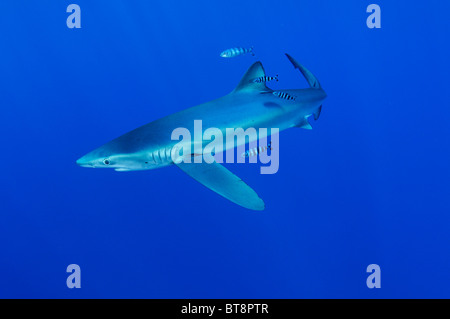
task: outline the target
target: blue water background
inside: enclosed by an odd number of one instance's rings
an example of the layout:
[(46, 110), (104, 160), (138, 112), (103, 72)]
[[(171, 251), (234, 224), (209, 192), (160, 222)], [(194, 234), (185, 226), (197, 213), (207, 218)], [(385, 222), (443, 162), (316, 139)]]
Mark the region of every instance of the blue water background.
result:
[[(73, 1), (81, 6), (81, 29), (67, 29), (66, 22), (68, 1), (1, 1), (0, 5), (0, 168), (0, 297), (85, 298), (383, 298), (450, 297), (449, 74), (449, 1), (376, 1), (382, 8), (382, 29), (373, 30), (366, 27), (368, 1), (231, 1)], [(109, 170), (79, 168), (74, 160), (115, 137), (158, 118), (230, 93), (250, 64), (260, 59), (269, 75), (279, 74), (280, 82), (271, 84), (273, 88), (306, 88), (306, 82), (283, 55), (287, 51), (317, 76), (328, 95), (314, 130), (292, 129), (280, 133), (280, 169), (276, 175), (259, 175), (259, 166), (236, 164), (226, 166), (254, 188), (266, 202), (265, 212), (248, 211), (227, 201), (200, 185), (175, 167), (151, 171), (120, 173)], [(256, 58), (249, 55), (227, 60), (219, 57), (219, 52), (233, 46), (255, 47)], [(81, 265), (81, 289), (66, 288), (66, 266), (73, 263)], [(373, 262), (381, 267), (381, 289), (366, 288), (366, 267)]]

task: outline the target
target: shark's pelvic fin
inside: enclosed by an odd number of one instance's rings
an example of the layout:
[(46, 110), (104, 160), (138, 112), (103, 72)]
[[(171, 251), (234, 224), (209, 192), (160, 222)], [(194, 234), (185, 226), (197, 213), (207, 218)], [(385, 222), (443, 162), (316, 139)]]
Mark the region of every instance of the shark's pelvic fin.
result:
[(262, 199), (258, 196), (256, 192), (238, 177), (220, 164), (215, 162), (210, 164), (204, 162), (200, 163), (185, 163), (183, 162), (176, 165), (190, 176), (205, 186), (234, 203), (251, 210), (264, 210), (265, 205)]
[(322, 105), (320, 105), (318, 109), (314, 112), (314, 120), (318, 120), (320, 116), (322, 108)]
[(258, 83), (254, 82), (255, 79), (265, 76), (265, 72), (261, 62), (257, 61), (247, 71), (242, 78), (238, 85), (233, 92), (247, 91), (264, 92), (270, 92), (273, 91), (269, 89), (264, 82)]
[(319, 82), (315, 76), (307, 69), (299, 63), (287, 53), (285, 53), (285, 54), (290, 61), (294, 66), (295, 68), (300, 70), (300, 71), (306, 79), (311, 88), (321, 89), (321, 86)]

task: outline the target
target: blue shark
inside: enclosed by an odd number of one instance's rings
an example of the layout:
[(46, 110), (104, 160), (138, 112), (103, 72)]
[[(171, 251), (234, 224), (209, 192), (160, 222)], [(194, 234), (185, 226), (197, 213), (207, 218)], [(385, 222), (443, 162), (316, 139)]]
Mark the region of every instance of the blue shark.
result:
[[(173, 130), (180, 127), (193, 131), (194, 127), (194, 120), (202, 119), (202, 128), (215, 127), (225, 132), (227, 128), (241, 128), (245, 130), (249, 128), (276, 128), (280, 131), (294, 127), (312, 129), (308, 119), (312, 117), (317, 121), (322, 109), (322, 104), (327, 96), (316, 77), (307, 69), (286, 53), (286, 55), (295, 68), (299, 70), (309, 84), (309, 88), (297, 89), (285, 89), (274, 91), (268, 87), (265, 82), (255, 83), (254, 79), (266, 76), (264, 69), (261, 62), (254, 63), (246, 72), (235, 89), (230, 93), (222, 97), (200, 105), (189, 108), (154, 121), (133, 130), (119, 137), (88, 153), (75, 162), (82, 167), (99, 168), (112, 168), (118, 171), (125, 171), (148, 170), (174, 165), (208, 188), (234, 203), (251, 210), (263, 210), (265, 206), (264, 202), (253, 189), (222, 165), (216, 162), (210, 163), (189, 163), (174, 160), (172, 153), (178, 141), (171, 138)], [(295, 99), (283, 99), (279, 96), (295, 97)]]

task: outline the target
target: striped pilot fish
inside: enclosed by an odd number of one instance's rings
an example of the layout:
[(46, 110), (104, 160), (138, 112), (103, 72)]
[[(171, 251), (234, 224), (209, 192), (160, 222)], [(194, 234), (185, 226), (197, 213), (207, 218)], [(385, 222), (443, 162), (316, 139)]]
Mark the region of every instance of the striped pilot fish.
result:
[(234, 48), (228, 49), (224, 51), (220, 54), (221, 57), (226, 58), (230, 58), (250, 53), (254, 56), (256, 56), (255, 55), (253, 51), (253, 47), (249, 48), (244, 48), (238, 47), (240, 48)]
[(244, 157), (256, 156), (259, 154), (264, 152), (268, 150), (272, 150), (271, 143), (270, 141), (267, 145), (268, 146), (261, 146), (253, 148), (244, 152), (241, 156)]
[(278, 97), (283, 99), (290, 100), (295, 100), (295, 97), (290, 95), (287, 93), (286, 92), (274, 91), (273, 94)]
[(274, 80), (278, 81), (278, 75), (274, 76), (276, 77), (264, 76), (262, 76), (257, 78), (252, 81), (255, 83), (261, 83), (268, 82)]

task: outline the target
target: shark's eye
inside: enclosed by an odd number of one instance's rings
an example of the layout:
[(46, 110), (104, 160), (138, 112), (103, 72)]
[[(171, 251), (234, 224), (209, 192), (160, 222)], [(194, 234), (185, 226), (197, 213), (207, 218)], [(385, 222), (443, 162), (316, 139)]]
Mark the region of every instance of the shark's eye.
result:
[(107, 159), (104, 159), (103, 162), (105, 165), (109, 165), (110, 163), (111, 162)]

